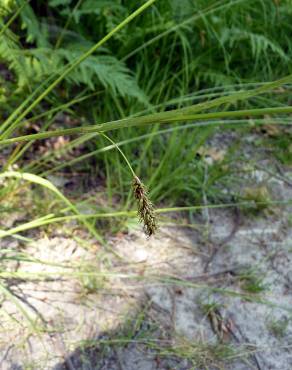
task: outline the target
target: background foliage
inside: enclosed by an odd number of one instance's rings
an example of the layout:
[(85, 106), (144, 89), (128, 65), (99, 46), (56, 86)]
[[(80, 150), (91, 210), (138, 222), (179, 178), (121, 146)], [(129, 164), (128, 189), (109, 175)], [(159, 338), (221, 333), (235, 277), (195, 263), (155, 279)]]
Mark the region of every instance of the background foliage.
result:
[[(171, 109), (188, 105), (261, 83), (279, 78), (292, 72), (291, 60), (292, 50), (292, 9), (291, 0), (236, 0), (230, 1), (198, 0), (160, 0), (114, 36), (105, 46), (88, 58), (67, 76), (64, 82), (35, 109), (19, 133), (32, 133), (52, 128), (104, 122), (137, 114)], [(129, 0), (37, 1), (24, 2), (12, 0), (6, 0), (1, 3), (1, 20), (2, 26), (20, 9), (19, 14), (1, 34), (0, 47), (1, 77), (1, 117), (5, 118), (32, 92), (48, 79), (58, 76), (66, 64), (74, 60), (111, 30), (143, 2)], [(208, 175), (206, 179), (206, 164), (202, 157), (202, 146), (208, 145), (208, 139), (219, 130), (211, 127), (189, 129), (175, 126), (161, 134), (159, 125), (148, 129), (129, 128), (112, 134), (112, 139), (123, 144), (123, 149), (136, 171), (151, 189), (150, 195), (155, 202), (166, 202), (170, 204), (194, 204), (201, 202), (206, 191), (209, 201), (234, 198), (234, 193), (225, 190), (238, 179), (232, 175), (229, 164), (240, 160), (238, 149), (239, 142), (233, 142), (228, 153), (220, 163), (208, 167)], [(130, 200), (129, 189), (131, 180), (128, 170), (119, 154), (114, 150), (105, 149), (109, 144), (106, 139), (89, 135), (79, 139), (47, 142), (45, 150), (40, 143), (18, 147), (17, 152), (12, 152), (8, 165), (18, 164), (26, 171), (41, 175), (48, 175), (58, 171), (86, 173), (86, 182), (92, 185), (104, 184), (110, 200), (115, 193), (128, 207)], [(226, 105), (227, 109), (273, 106), (280, 106), (287, 101), (287, 94), (272, 94), (254, 98), (238, 105)]]

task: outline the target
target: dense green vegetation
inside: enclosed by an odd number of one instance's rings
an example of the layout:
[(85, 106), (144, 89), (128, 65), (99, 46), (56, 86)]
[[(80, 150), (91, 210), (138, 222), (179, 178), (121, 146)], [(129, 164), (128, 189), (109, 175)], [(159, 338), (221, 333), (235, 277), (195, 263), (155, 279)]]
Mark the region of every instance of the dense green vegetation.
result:
[[(251, 1), (247, 0), (221, 1), (164, 0), (157, 1), (110, 36), (106, 43), (85, 57), (87, 51), (128, 17), (143, 2), (131, 1), (57, 1), (5, 1), (1, 3), (1, 36), (0, 47), (1, 69), (1, 138), (96, 124), (138, 115), (168, 111), (227, 96), (224, 101), (194, 111), (200, 113), (207, 108), (216, 114), (204, 123), (182, 124), (182, 118), (168, 127), (153, 124), (148, 128), (130, 127), (110, 132), (111, 140), (120, 146), (135, 172), (149, 187), (151, 199), (157, 204), (178, 205), (200, 205), (204, 198), (211, 202), (240, 200), (231, 187), (240, 180), (237, 173), (234, 177), (232, 164), (241, 161), (240, 140), (233, 140), (227, 153), (209, 167), (207, 177), (205, 156), (210, 154), (208, 141), (218, 132), (235, 126), (244, 134), (253, 125), (266, 123), (268, 110), (252, 121), (249, 117), (254, 114), (242, 114), (237, 120), (221, 119), (220, 112), (230, 110), (284, 108), (283, 112), (289, 113), (290, 78), (273, 86), (274, 90), (258, 96), (257, 89), (252, 97), (231, 98), (239, 90), (248, 91), (290, 74), (292, 49), (292, 10), (291, 1)], [(3, 146), (5, 155), (1, 162), (5, 171), (15, 165), (24, 172), (45, 177), (54, 174), (69, 176), (74, 173), (83, 173), (85, 191), (100, 184), (106, 189), (109, 209), (124, 207), (129, 208), (132, 202), (131, 187), (132, 178), (123, 158), (107, 137), (92, 133), (73, 138), (65, 136), (45, 141), (32, 141), (14, 146)], [(279, 116), (271, 123), (289, 123)], [(285, 145), (289, 153), (289, 144), (274, 139), (274, 144)], [(9, 182), (6, 190), (1, 190), (3, 196), (11, 191)], [(75, 202), (83, 188), (81, 181)]]

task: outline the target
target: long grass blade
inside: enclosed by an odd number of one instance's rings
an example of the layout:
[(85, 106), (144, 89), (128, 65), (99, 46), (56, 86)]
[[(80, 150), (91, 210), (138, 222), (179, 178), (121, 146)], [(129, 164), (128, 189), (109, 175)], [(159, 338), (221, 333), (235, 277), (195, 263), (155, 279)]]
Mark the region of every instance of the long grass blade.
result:
[[(135, 118), (124, 119), (91, 126), (85, 126), (67, 129), (63, 129), (54, 131), (49, 131), (42, 133), (21, 136), (8, 139), (0, 140), (0, 144), (5, 145), (20, 142), (43, 139), (60, 136), (96, 133), (103, 133), (109, 131), (131, 127), (151, 125), (159, 123), (162, 124), (188, 121), (205, 120), (229, 118), (240, 117), (253, 117), (266, 115), (287, 114), (292, 114), (292, 106), (283, 107), (268, 108), (233, 111), (205, 113), (197, 114), (192, 112), (192, 107), (185, 108), (172, 111), (154, 114)], [(193, 109), (197, 109), (195, 105)]]

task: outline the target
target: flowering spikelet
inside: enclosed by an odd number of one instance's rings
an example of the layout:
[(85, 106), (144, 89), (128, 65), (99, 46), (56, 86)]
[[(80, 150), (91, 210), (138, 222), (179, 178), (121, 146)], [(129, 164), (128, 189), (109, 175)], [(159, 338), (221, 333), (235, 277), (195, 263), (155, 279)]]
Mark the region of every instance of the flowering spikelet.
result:
[(153, 206), (151, 202), (148, 197), (146, 188), (137, 176), (134, 176), (133, 183), (133, 189), (134, 195), (137, 201), (138, 209), (138, 213), (140, 221), (144, 226), (144, 230), (145, 234), (149, 237), (155, 233), (157, 229), (157, 224)]

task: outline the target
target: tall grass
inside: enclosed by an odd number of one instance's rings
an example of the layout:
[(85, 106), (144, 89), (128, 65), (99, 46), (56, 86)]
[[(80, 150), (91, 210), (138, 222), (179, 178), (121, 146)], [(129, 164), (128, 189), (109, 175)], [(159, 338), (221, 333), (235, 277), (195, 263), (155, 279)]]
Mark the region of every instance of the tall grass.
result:
[[(125, 6), (109, 9), (106, 5), (92, 4), (92, 9), (85, 8), (81, 1), (70, 14), (70, 7), (64, 4), (53, 8), (58, 24), (51, 24), (45, 8), (32, 8), (24, 2), (19, 4), (15, 14), (20, 15), (20, 20), (14, 14), (3, 27), (1, 32), (5, 38), (2, 43), (3, 60), (16, 76), (19, 85), (13, 101), (10, 91), (6, 93), (5, 107), (10, 113), (1, 125), (1, 147), (10, 152), (4, 170), (16, 164), (28, 173), (40, 176), (59, 171), (65, 167), (73, 169), (77, 162), (81, 171), (83, 166), (92, 173), (106, 174), (107, 195), (118, 194), (126, 208), (131, 207), (130, 177), (121, 157), (113, 150), (109, 151), (107, 141), (100, 133), (109, 132), (113, 141), (124, 145), (123, 150), (138, 176), (142, 175), (149, 188), (153, 201), (192, 206), (201, 201), (205, 170), (203, 163), (195, 159), (196, 153), (221, 127), (235, 129), (254, 124), (265, 124), (267, 115), (275, 117), (273, 123), (290, 123), (283, 115), (291, 113), (291, 107), (287, 105), (291, 80), (291, 44), (289, 38), (291, 12), (287, 1), (277, 4), (260, 1), (186, 1), (179, 2), (149, 0), (135, 10), (137, 2), (129, 1)], [(115, 84), (102, 68), (94, 72), (92, 62), (99, 63), (104, 53), (110, 53), (132, 71), (131, 77), (125, 69), (119, 69)], [(76, 135), (59, 150), (48, 150), (39, 158), (30, 159), (37, 140)], [(209, 183), (210, 199), (216, 201), (212, 187), (219, 181), (229, 177), (227, 172), (218, 165), (208, 170), (215, 171)], [(62, 112), (78, 122), (77, 127), (57, 127), (56, 120)], [(20, 39), (24, 50), (13, 43), (13, 34), (21, 27), (25, 30)], [(26, 136), (24, 128), (36, 122), (40, 132)], [(79, 147), (85, 152), (79, 158), (63, 159)], [(41, 28), (61, 31), (56, 33), (39, 35)], [(123, 88), (128, 78), (134, 78), (137, 84), (130, 83), (126, 92)], [(72, 56), (67, 64), (59, 57), (65, 53)], [(173, 128), (161, 130), (159, 124), (172, 123)], [(92, 77), (95, 72), (98, 79), (92, 85), (85, 73)], [(43, 64), (49, 65), (57, 63), (55, 70), (41, 68)], [(35, 18), (32, 24), (27, 23), (28, 15)], [(17, 64), (17, 57), (23, 58), (23, 66)], [(25, 99), (17, 105), (18, 99), (26, 93)], [(137, 140), (141, 139), (144, 145), (137, 147)], [(42, 22), (38, 21), (37, 12), (41, 12)], [(78, 97), (73, 93), (78, 83)], [(83, 77), (79, 81), (74, 71)], [(53, 124), (56, 130), (48, 130)], [(29, 161), (24, 159), (30, 152)], [(186, 121), (195, 121), (187, 126)], [(11, 144), (17, 144), (12, 151)], [(66, 93), (66, 101), (61, 97)], [(102, 35), (101, 41), (95, 41)], [(91, 158), (91, 162), (83, 162)]]

